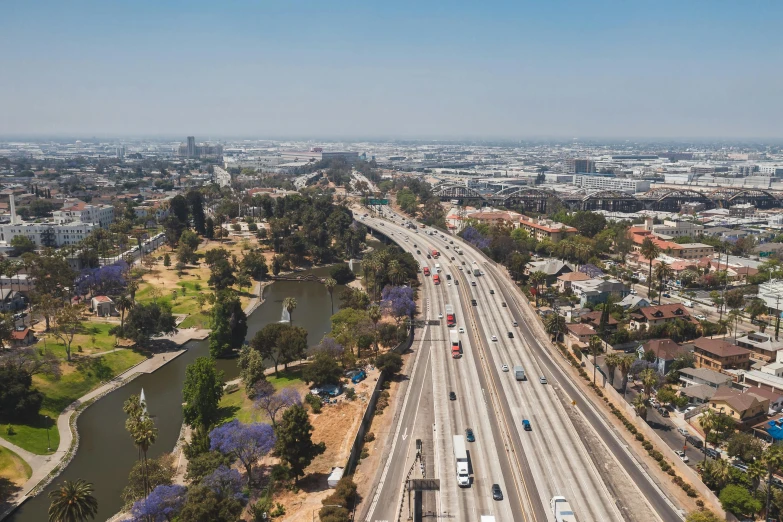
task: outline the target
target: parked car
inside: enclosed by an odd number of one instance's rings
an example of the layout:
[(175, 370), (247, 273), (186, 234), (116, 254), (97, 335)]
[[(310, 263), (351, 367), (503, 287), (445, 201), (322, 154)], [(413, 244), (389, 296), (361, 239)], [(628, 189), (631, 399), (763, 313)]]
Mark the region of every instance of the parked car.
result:
[(362, 370), (360, 370), (351, 377), (351, 383), (356, 384), (362, 381), (366, 378), (366, 373)]
[(708, 448), (703, 452), (709, 457), (715, 459), (721, 459), (722, 457), (720, 453), (720, 452), (713, 448)]
[(680, 434), (686, 437), (689, 436), (690, 432), (685, 428), (680, 427), (676, 429)]
[(689, 462), (689, 458), (688, 457), (683, 450), (676, 450), (675, 452), (679, 457), (682, 461), (686, 463)]
[(686, 436), (686, 441), (692, 445), (694, 447), (698, 449), (701, 449), (704, 445), (702, 440), (698, 438), (691, 435)]

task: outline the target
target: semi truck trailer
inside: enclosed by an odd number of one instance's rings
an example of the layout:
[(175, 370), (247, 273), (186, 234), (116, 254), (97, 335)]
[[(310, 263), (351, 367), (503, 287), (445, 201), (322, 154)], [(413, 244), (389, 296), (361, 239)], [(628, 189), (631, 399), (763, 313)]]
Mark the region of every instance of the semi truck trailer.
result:
[(556, 522), (577, 522), (577, 519), (566, 498), (562, 496), (553, 496), (550, 502), (550, 506)]
[(468, 460), (464, 437), (461, 435), (453, 435), (453, 448), (456, 465), (456, 470), (457, 482), (460, 487), (470, 487), (470, 480), (468, 468)]

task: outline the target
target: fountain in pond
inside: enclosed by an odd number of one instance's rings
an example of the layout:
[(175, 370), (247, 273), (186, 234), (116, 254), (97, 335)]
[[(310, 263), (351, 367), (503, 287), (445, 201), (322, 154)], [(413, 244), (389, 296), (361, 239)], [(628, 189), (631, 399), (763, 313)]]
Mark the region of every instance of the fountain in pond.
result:
[(349, 259), (349, 268), (352, 272), (354, 270), (353, 265), (353, 258)]
[(280, 323), (289, 323), (291, 318), (290, 314), (287, 309), (283, 305), (281, 317)]

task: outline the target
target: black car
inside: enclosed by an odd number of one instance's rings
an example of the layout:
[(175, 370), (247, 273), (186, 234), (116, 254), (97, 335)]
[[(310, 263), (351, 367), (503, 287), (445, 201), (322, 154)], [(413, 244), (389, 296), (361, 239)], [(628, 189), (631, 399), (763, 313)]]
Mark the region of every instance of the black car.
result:
[(500, 303), (502, 304), (502, 307), (507, 307), (507, 304), (504, 302)]
[(509, 331), (507, 334), (508, 336), (508, 338), (513, 339), (514, 337), (513, 333)]
[(449, 392), (449, 398), (451, 401), (455, 401), (457, 399), (456, 394), (456, 393), (452, 391), (453, 392)]
[(477, 306), (477, 301), (474, 299), (472, 299), (471, 302), (472, 306)]
[(694, 448), (701, 449), (703, 446), (703, 441), (693, 436), (690, 435), (686, 437), (686, 441), (691, 444)]
[(446, 276), (447, 280), (451, 280), (452, 279), (450, 274), (447, 274)]
[(431, 255), (429, 254), (428, 253), (426, 257), (429, 259), (431, 259)]
[(455, 279), (454, 282), (455, 285), (459, 285), (459, 280)]
[(420, 250), (417, 250), (416, 252), (417, 254), (421, 254)]
[(492, 492), (493, 500), (503, 500), (503, 495), (500, 486), (497, 484), (493, 484), (492, 487)]

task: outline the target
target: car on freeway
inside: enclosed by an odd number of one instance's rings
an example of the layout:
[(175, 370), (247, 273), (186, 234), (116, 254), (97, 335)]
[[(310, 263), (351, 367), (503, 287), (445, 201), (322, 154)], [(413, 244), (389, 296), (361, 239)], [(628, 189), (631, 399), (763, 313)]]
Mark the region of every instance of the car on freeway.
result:
[(497, 341), (497, 339), (496, 335), (492, 335), (491, 338), (492, 341), (495, 342)]
[(492, 487), (492, 492), (493, 500), (503, 500), (503, 495), (500, 486), (497, 484), (493, 484)]
[(471, 286), (475, 286), (474, 287), (476, 286), (476, 282), (475, 281), (471, 281)]
[(508, 338), (513, 339), (514, 337), (513, 333), (509, 331), (508, 333), (507, 331), (507, 334)]
[(522, 422), (523, 429), (526, 431), (532, 431), (532, 427), (530, 422), (526, 419), (523, 419)]
[(471, 428), (467, 428), (466, 431), (466, 440), (469, 442), (475, 442), (475, 436), (473, 431)]
[(509, 368), (507, 364), (503, 364), (501, 368), (503, 372), (508, 372), (509, 370)]
[(427, 254), (427, 259), (431, 259), (432, 258), (430, 254)]
[(472, 299), (471, 302), (472, 306), (477, 306), (477, 301), (474, 299)]
[(495, 293), (493, 289), (490, 289), (489, 291), (490, 295), (494, 295), (494, 293)]
[(463, 327), (459, 327), (458, 331), (460, 332), (458, 333), (465, 333), (465, 329)]
[(451, 275), (449, 274), (446, 275), (447, 280), (451, 280)]
[(452, 284), (453, 283), (449, 282), (448, 281), (447, 286), (451, 286)]
[(455, 285), (459, 285), (459, 281), (455, 279), (454, 282)]
[(682, 461), (686, 463), (689, 462), (689, 458), (688, 457), (683, 450), (676, 450), (675, 452), (679, 457)]
[(443, 314), (441, 313), (439, 313), (438, 316), (439, 319), (442, 319), (443, 318)]
[(421, 254), (421, 251), (417, 249), (416, 253), (419, 254)]
[(507, 304), (504, 302), (501, 303), (502, 307), (507, 307)]
[(539, 382), (542, 384), (547, 384), (547, 380), (545, 376), (541, 376), (539, 379)]
[(452, 256), (451, 259), (453, 262), (455, 259), (455, 257)]
[(518, 327), (518, 323), (517, 321), (513, 321), (513, 325), (514, 327)]
[(456, 401), (457, 397), (455, 392), (451, 391), (450, 393), (449, 391), (449, 400), (454, 401)]
[(460, 271), (464, 271), (463, 270), (462, 266), (458, 266), (458, 268)]

